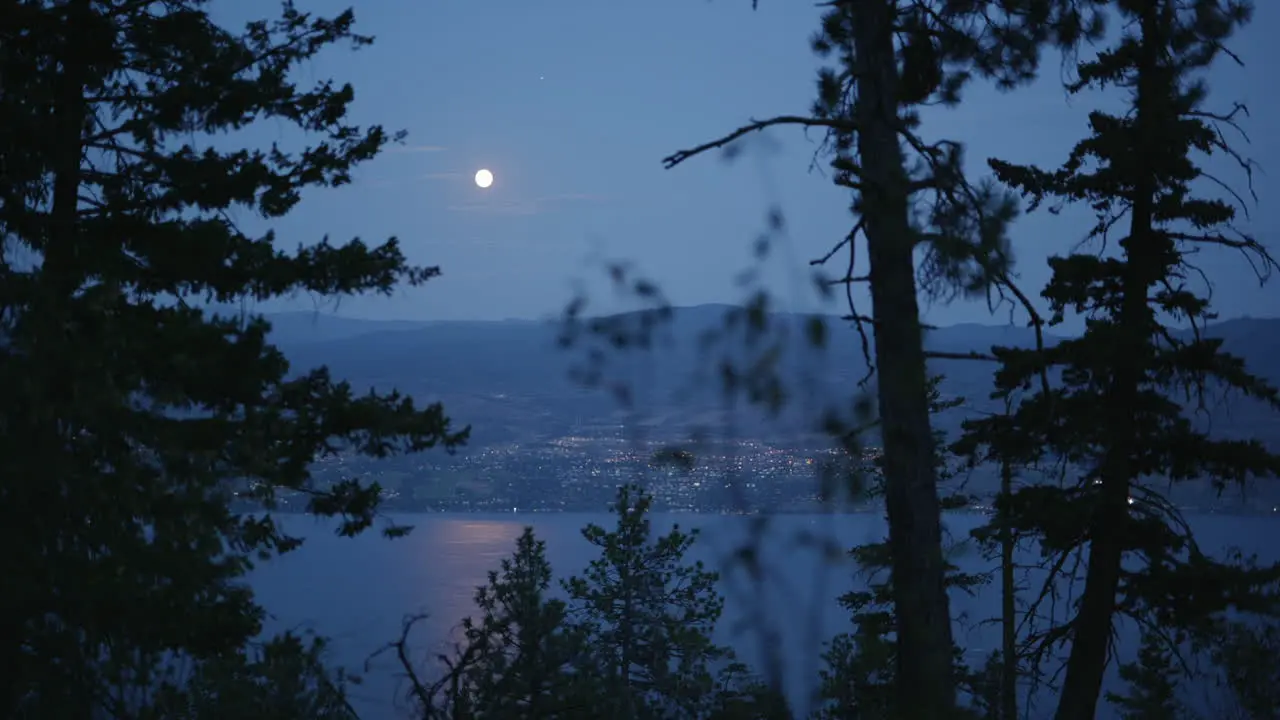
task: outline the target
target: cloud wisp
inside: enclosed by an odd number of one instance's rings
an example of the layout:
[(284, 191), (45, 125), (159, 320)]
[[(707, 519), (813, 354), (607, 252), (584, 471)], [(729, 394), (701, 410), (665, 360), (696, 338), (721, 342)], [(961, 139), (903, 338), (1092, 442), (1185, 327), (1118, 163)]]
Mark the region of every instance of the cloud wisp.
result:
[(389, 152), (402, 153), (431, 153), (444, 151), (448, 148), (438, 145), (430, 145), (425, 144), (421, 145), (394, 145), (388, 148)]
[(541, 197), (529, 200), (496, 200), (448, 205), (447, 210), (457, 212), (466, 212), (501, 215), (534, 215), (555, 209), (555, 206), (570, 202), (600, 202), (605, 200), (605, 196), (577, 193), (569, 193)]

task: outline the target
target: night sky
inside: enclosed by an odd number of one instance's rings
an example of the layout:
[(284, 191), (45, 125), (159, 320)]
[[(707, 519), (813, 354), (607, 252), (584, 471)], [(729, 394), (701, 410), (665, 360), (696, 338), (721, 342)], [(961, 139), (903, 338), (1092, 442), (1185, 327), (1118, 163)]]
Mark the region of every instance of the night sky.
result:
[[(806, 264), (846, 233), (851, 223), (847, 191), (831, 185), (823, 162), (810, 169), (821, 133), (783, 127), (753, 137), (733, 163), (713, 153), (664, 171), (662, 157), (728, 132), (752, 118), (806, 112), (812, 101), (818, 60), (807, 46), (821, 9), (797, 0), (762, 0), (754, 13), (748, 0), (658, 0), (622, 3), (590, 0), (379, 0), (356, 6), (357, 30), (378, 40), (355, 54), (337, 46), (298, 75), (304, 83), (329, 77), (356, 85), (355, 122), (408, 130), (408, 141), (359, 169), (353, 185), (330, 191), (311, 191), (289, 216), (273, 224), (283, 245), (294, 247), (329, 235), (334, 239), (400, 237), (412, 262), (442, 267), (443, 277), (393, 297), (346, 299), (335, 311), (351, 317), (415, 319), (540, 318), (558, 313), (583, 282), (599, 310), (616, 308), (602, 280), (601, 260), (628, 260), (658, 283), (677, 305), (734, 301), (745, 297), (733, 278), (751, 263), (751, 243), (766, 227), (766, 211), (776, 205), (787, 219), (784, 242), (766, 263), (765, 282), (783, 305), (798, 309), (817, 308)], [(1050, 55), (1038, 84), (1006, 95), (980, 83), (970, 87), (960, 108), (927, 110), (922, 136), (965, 142), (971, 178), (986, 174), (986, 157), (1056, 165), (1085, 130), (1086, 113), (1101, 103), (1114, 107), (1119, 96), (1090, 93), (1069, 99), (1061, 88), (1060, 57)], [(1280, 101), (1271, 75), (1280, 67), (1280, 2), (1260, 0), (1254, 22), (1230, 44), (1247, 67), (1221, 62), (1211, 75), (1213, 108), (1247, 103), (1251, 144), (1238, 147), (1263, 166), (1254, 183), (1260, 200), (1245, 227), (1276, 249), (1280, 160)], [(1046, 279), (1045, 256), (1067, 252), (1082, 237), (1092, 218), (1077, 210), (1055, 217), (1040, 213), (1019, 219), (1012, 235), (1023, 288), (1036, 295)], [(1215, 304), (1224, 317), (1280, 315), (1278, 288), (1260, 288), (1241, 258), (1226, 253), (1201, 259), (1215, 281)], [(925, 319), (935, 324), (1007, 322), (1007, 314), (992, 317), (983, 303), (929, 306)], [(270, 11), (267, 2), (236, 0), (211, 4), (215, 16), (231, 25)], [(300, 138), (282, 126), (265, 123), (233, 141), (296, 146)], [(301, 1), (299, 8), (319, 13), (339, 13), (349, 2)], [(1208, 167), (1243, 189), (1243, 178), (1231, 165), (1217, 160)], [(497, 180), (485, 191), (471, 179), (479, 168), (491, 168)], [(315, 308), (307, 297), (259, 309)], [(244, 211), (238, 218), (246, 228), (267, 228)]]

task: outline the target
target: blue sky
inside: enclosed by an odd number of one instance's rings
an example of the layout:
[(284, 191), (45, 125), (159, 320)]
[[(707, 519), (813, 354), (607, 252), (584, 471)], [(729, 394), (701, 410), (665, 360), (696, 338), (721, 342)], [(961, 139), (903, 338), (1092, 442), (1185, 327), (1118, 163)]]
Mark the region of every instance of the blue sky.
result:
[[(355, 54), (336, 47), (302, 70), (301, 81), (330, 77), (356, 85), (355, 121), (408, 130), (408, 143), (361, 167), (351, 187), (310, 192), (292, 214), (273, 225), (289, 247), (328, 235), (334, 239), (399, 237), (414, 263), (442, 266), (443, 277), (389, 298), (347, 298), (336, 311), (352, 317), (412, 319), (489, 319), (542, 317), (558, 313), (582, 283), (599, 309), (614, 309), (598, 260), (626, 260), (657, 282), (677, 305), (736, 301), (745, 295), (733, 278), (752, 263), (751, 242), (764, 228), (768, 207), (779, 206), (787, 221), (786, 238), (764, 267), (763, 281), (785, 306), (815, 308), (806, 265), (849, 228), (848, 195), (810, 167), (819, 134), (784, 127), (756, 137), (733, 163), (712, 154), (663, 171), (660, 158), (732, 130), (749, 119), (805, 111), (811, 103), (817, 62), (807, 46), (821, 9), (792, 0), (762, 0), (754, 13), (748, 0), (660, 0), (626, 3), (585, 0), (380, 0), (357, 6), (357, 28), (378, 40)], [(971, 176), (982, 175), (987, 157), (1055, 165), (1084, 130), (1085, 114), (1102, 96), (1065, 97), (1056, 58), (1049, 58), (1042, 82), (1008, 95), (975, 84), (959, 109), (929, 111), (922, 135), (966, 142)], [(1271, 241), (1280, 225), (1273, 199), (1280, 190), (1280, 143), (1269, 129), (1280, 126), (1280, 101), (1266, 76), (1279, 66), (1280, 2), (1260, 0), (1254, 23), (1231, 45), (1249, 67), (1222, 66), (1213, 73), (1214, 100), (1249, 104), (1252, 145), (1242, 148), (1272, 174), (1255, 178), (1260, 201), (1247, 228)], [(1046, 279), (1045, 257), (1069, 250), (1087, 228), (1087, 214), (1022, 217), (1012, 231), (1023, 288), (1036, 294)], [(1279, 314), (1278, 287), (1261, 288), (1238, 257), (1206, 257), (1204, 267), (1216, 281), (1215, 300), (1223, 316)], [(1007, 315), (992, 317), (982, 303), (958, 302), (927, 307), (927, 319), (935, 324), (1007, 322)], [(215, 15), (236, 23), (268, 10), (267, 3), (226, 0), (214, 4)], [(283, 128), (267, 125), (248, 134), (252, 141), (296, 140)], [(334, 14), (350, 3), (299, 0), (303, 10)], [(482, 166), (495, 172), (495, 186), (480, 191), (470, 178)], [(261, 309), (315, 308), (307, 297)]]

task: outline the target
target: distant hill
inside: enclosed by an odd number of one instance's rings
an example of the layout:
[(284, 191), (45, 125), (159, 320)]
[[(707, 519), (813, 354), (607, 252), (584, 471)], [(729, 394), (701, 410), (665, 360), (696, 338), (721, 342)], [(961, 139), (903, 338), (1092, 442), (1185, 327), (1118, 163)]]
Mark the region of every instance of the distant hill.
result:
[[(786, 411), (776, 420), (742, 405), (726, 408), (716, 364), (724, 356), (742, 363), (751, 357), (741, 334), (704, 349), (701, 337), (722, 327), (728, 306), (708, 305), (676, 309), (649, 351), (606, 352), (605, 379), (629, 386), (636, 405), (629, 413), (606, 391), (584, 388), (569, 372), (589, 355), (586, 346), (559, 347), (560, 325), (542, 321), (438, 322), (365, 321), (313, 313), (272, 314), (273, 338), (298, 370), (323, 364), (358, 388), (400, 389), (423, 401), (440, 399), (457, 422), (473, 425), (475, 444), (548, 438), (586, 427), (604, 427), (625, 422), (632, 428), (675, 437), (732, 424), (738, 433), (773, 438), (802, 438), (810, 433), (813, 420), (823, 409), (851, 407), (866, 369), (858, 334), (845, 322), (827, 317), (829, 343), (819, 352), (803, 341), (807, 315), (771, 314), (769, 340), (779, 340), (781, 374), (791, 400)], [(1214, 325), (1209, 333), (1224, 338), (1228, 349), (1244, 358), (1253, 372), (1280, 384), (1280, 319), (1243, 318)], [(944, 374), (943, 393), (966, 398), (966, 406), (938, 420), (943, 429), (954, 430), (969, 413), (998, 410), (989, 399), (993, 366), (980, 360), (934, 361), (933, 371)], [(1032, 347), (1035, 335), (1026, 327), (966, 324), (929, 330), (925, 344), (934, 349), (955, 353), (986, 352), (995, 344)], [(1263, 435), (1280, 446), (1280, 418), (1254, 403), (1239, 401), (1213, 409), (1213, 429), (1230, 435)], [(611, 318), (623, 322), (639, 319), (633, 315)], [(1062, 339), (1051, 335), (1045, 340), (1052, 344)]]
[[(271, 338), (279, 345), (288, 346), (317, 342), (338, 341), (376, 332), (417, 330), (426, 327), (429, 323), (418, 321), (372, 320), (349, 318), (326, 313), (299, 311), (293, 312), (267, 314), (267, 318), (272, 324)], [(228, 306), (209, 308), (220, 315), (239, 315), (239, 309)]]

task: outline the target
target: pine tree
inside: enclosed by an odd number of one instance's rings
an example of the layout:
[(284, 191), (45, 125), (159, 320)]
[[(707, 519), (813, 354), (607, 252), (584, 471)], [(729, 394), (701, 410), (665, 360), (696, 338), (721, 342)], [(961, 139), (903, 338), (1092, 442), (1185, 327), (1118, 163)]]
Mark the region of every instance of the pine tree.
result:
[(325, 642), (313, 637), (306, 643), (298, 636), (286, 633), (259, 647), (243, 649), (196, 663), (187, 676), (163, 683), (152, 701), (117, 713), (115, 717), (135, 717), (139, 720), (220, 720), (224, 718), (269, 718), (273, 720), (359, 720), (346, 697), (346, 674), (331, 671), (325, 664)]
[(723, 599), (716, 590), (717, 574), (704, 569), (701, 562), (687, 563), (683, 558), (697, 537), (698, 531), (683, 532), (678, 526), (665, 535), (653, 538), (648, 514), (653, 500), (636, 485), (620, 486), (612, 509), (618, 520), (612, 532), (592, 524), (583, 529), (583, 537), (602, 554), (580, 575), (563, 582), (595, 657), (586, 672), (601, 679), (611, 703), (599, 715), (632, 720), (643, 718), (700, 717), (710, 710), (718, 662), (732, 659), (728, 650), (713, 643), (711, 635), (723, 609)]
[[(885, 499), (889, 517), (897, 627), (902, 653), (899, 658), (901, 712), (930, 720), (949, 716), (955, 704), (951, 625), (943, 559), (941, 522), (928, 413), (928, 376), (917, 295), (923, 290), (947, 300), (959, 295), (983, 296), (1006, 290), (1028, 302), (1010, 281), (1006, 231), (1017, 204), (994, 184), (973, 185), (964, 178), (962, 146), (953, 141), (926, 142), (918, 133), (920, 105), (927, 103), (955, 104), (966, 81), (981, 74), (1008, 88), (1029, 80), (1037, 67), (1041, 45), (1050, 41), (1069, 46), (1098, 29), (1072, 0), (971, 1), (915, 0), (838, 0), (829, 4), (812, 47), (835, 64), (820, 71), (817, 100), (810, 116), (788, 115), (751, 123), (722, 138), (666, 158), (667, 167), (761, 129), (785, 124), (824, 128), (835, 183), (852, 191), (855, 226), (819, 263), (845, 249), (849, 254), (848, 270), (838, 284), (867, 283), (873, 303), (870, 315), (859, 313), (848, 293), (850, 320), (873, 329), (877, 400), (885, 462)], [(865, 236), (867, 271), (855, 276), (858, 236)], [(924, 285), (918, 283), (917, 254), (924, 254)]]
[[(1157, 478), (1175, 482), (1209, 479), (1220, 489), (1280, 473), (1280, 460), (1256, 441), (1211, 438), (1196, 425), (1179, 395), (1202, 407), (1205, 393), (1225, 389), (1280, 407), (1276, 389), (1255, 377), (1204, 330), (1213, 317), (1207, 296), (1195, 288), (1194, 253), (1206, 248), (1238, 250), (1269, 271), (1276, 264), (1261, 245), (1232, 227), (1237, 208), (1225, 200), (1196, 197), (1191, 186), (1207, 174), (1194, 162), (1196, 153), (1239, 159), (1222, 135), (1239, 113), (1218, 114), (1204, 108), (1208, 88), (1196, 75), (1220, 55), (1231, 32), (1249, 19), (1250, 4), (1231, 0), (1112, 2), (1125, 30), (1114, 44), (1076, 66), (1078, 77), (1068, 89), (1117, 88), (1128, 94), (1124, 113), (1091, 112), (1089, 137), (1077, 144), (1062, 168), (1051, 172), (992, 160), (996, 175), (1031, 198), (1034, 207), (1046, 200), (1089, 203), (1099, 218), (1089, 237), (1105, 243), (1126, 218), (1129, 225), (1112, 249), (1051, 258), (1052, 277), (1043, 292), (1056, 324), (1073, 312), (1087, 320), (1084, 334), (1043, 351), (1000, 349), (999, 391), (1027, 390), (1013, 418), (1019, 446), (1035, 445), (1080, 469), (1077, 480), (1062, 487), (1045, 485), (1022, 488), (1008, 499), (1010, 517), (1020, 533), (1037, 534), (1043, 551), (1061, 558), (1087, 545), (1086, 583), (1072, 620), (1041, 639), (1046, 646), (1069, 638), (1071, 645), (1057, 713), (1058, 720), (1084, 720), (1094, 716), (1117, 612), (1172, 633), (1173, 645), (1213, 626), (1213, 617), (1230, 607), (1267, 613), (1275, 608), (1260, 590), (1276, 580), (1280, 571), (1215, 560), (1201, 552), (1180, 514), (1157, 489)], [(1046, 392), (1038, 388), (1043, 372), (1055, 368), (1061, 373), (1060, 385)], [(969, 428), (1000, 444), (1000, 428), (981, 420)], [(1192, 328), (1179, 334), (1176, 322)]]
[[(840, 605), (849, 612), (853, 630), (833, 637), (824, 654), (825, 666), (820, 675), (820, 697), (823, 703), (818, 717), (844, 720), (900, 717), (897, 667), (900, 650), (895, 634), (896, 624), (890, 550), (887, 541), (854, 547), (849, 553), (859, 572), (867, 581), (867, 589), (847, 592), (839, 598)], [(971, 591), (987, 583), (985, 575), (962, 572), (955, 564), (947, 562), (946, 587)], [(957, 469), (956, 458), (946, 451), (941, 432), (935, 432), (935, 463), (940, 481), (953, 480)], [(939, 388), (943, 376), (932, 376), (929, 382), (930, 413), (940, 413), (963, 405), (963, 398), (942, 398)], [(953, 646), (952, 661), (955, 677), (968, 686), (978, 679), (967, 667), (962, 647)], [(953, 509), (969, 506), (975, 499), (961, 490), (940, 498), (944, 508)], [(884, 480), (878, 474), (869, 485), (866, 493), (871, 497), (883, 496)]]
[(732, 661), (717, 673), (716, 690), (708, 700), (709, 708), (698, 715), (709, 720), (793, 720), (794, 716), (784, 695), (780, 690), (753, 673), (745, 663)]
[[(377, 456), (462, 443), (438, 405), (419, 409), (401, 395), (360, 395), (319, 368), (289, 377), (289, 365), (267, 340), (265, 321), (213, 316), (188, 303), (264, 300), (302, 291), (328, 296), (390, 291), (401, 282), (422, 283), (439, 271), (409, 265), (394, 239), (381, 245), (312, 243), (288, 253), (271, 233), (249, 236), (231, 219), (237, 209), (276, 219), (295, 207), (306, 188), (344, 186), (355, 168), (396, 138), (378, 126), (359, 128), (344, 119), (354, 90), (326, 81), (300, 88), (292, 71), (329, 45), (371, 42), (353, 31), (353, 16), (313, 17), (285, 2), (280, 18), (233, 31), (214, 24), (201, 0), (143, 3), (114, 0), (9, 0), (0, 7), (0, 231), (0, 478), (0, 574), (7, 579), (0, 603), (0, 717), (83, 717), (102, 704), (108, 676), (132, 675), (143, 687), (155, 684), (151, 671), (161, 656), (215, 657), (240, 647), (259, 630), (261, 612), (242, 579), (254, 559), (297, 546), (267, 516), (234, 514), (227, 503), (235, 490), (271, 507), (281, 489), (307, 493), (313, 513), (343, 518), (342, 533), (357, 533), (373, 523), (379, 488), (353, 479), (322, 487), (309, 474), (314, 458), (342, 450)], [(281, 121), (316, 141), (305, 149), (229, 149), (208, 139), (265, 120)]]
[(1273, 619), (1260, 623), (1247, 621), (1231, 620), (1220, 623), (1220, 631), (1209, 641), (1209, 654), (1220, 675), (1218, 683), (1228, 707), (1220, 708), (1220, 717), (1259, 718), (1280, 717), (1280, 665), (1275, 661), (1280, 655), (1280, 625)]
[[(1010, 720), (1018, 717), (1018, 684), (1021, 679), (1017, 571), (1014, 553), (1024, 538), (1012, 506), (1018, 469), (1034, 468), (1044, 459), (1045, 451), (1033, 432), (1026, 432), (1016, 421), (1017, 391), (998, 390), (991, 396), (1005, 405), (1001, 413), (988, 415), (980, 421), (968, 420), (961, 423), (962, 435), (949, 445), (949, 450), (972, 468), (988, 463), (998, 466), (1000, 486), (992, 501), (995, 512), (989, 522), (971, 531), (971, 536), (982, 545), (990, 557), (998, 556), (1000, 576), (1001, 607), (1000, 622), (1002, 636), (998, 667), (991, 661), (983, 672), (998, 690), (999, 701), (989, 702), (988, 716)], [(1041, 387), (1047, 386), (1047, 376), (1043, 378)]]
[(583, 634), (567, 622), (567, 606), (563, 600), (548, 597), (554, 573), (546, 558), (545, 542), (537, 539), (529, 527), (519, 537), (513, 557), (503, 560), (499, 570), (490, 572), (487, 584), (477, 589), (475, 601), (481, 617), (463, 620), (463, 647), (453, 668), (461, 675), (446, 700), (447, 715), (483, 718), (594, 718), (592, 706), (600, 699), (583, 692), (597, 685), (589, 678), (575, 676), (574, 666), (585, 651)]
[(1153, 632), (1144, 632), (1137, 660), (1120, 665), (1120, 677), (1127, 685), (1126, 693), (1107, 693), (1107, 699), (1119, 709), (1122, 720), (1180, 720), (1189, 716), (1176, 694), (1180, 671), (1175, 667), (1173, 654), (1165, 640)]

